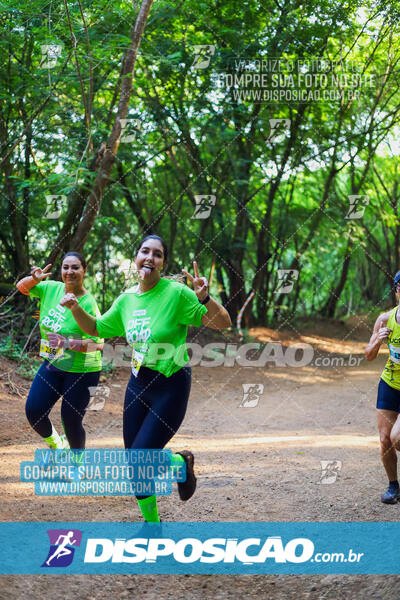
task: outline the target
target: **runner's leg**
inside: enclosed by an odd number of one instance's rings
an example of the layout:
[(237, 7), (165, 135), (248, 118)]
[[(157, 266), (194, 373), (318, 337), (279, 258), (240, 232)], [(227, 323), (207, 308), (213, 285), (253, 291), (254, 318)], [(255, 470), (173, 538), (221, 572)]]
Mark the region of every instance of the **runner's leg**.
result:
[[(148, 411), (131, 445), (131, 449), (162, 449), (178, 430), (185, 417), (190, 390), (190, 373), (188, 373), (187, 368), (183, 368), (169, 378), (160, 375), (160, 380), (155, 382), (154, 389), (150, 384), (149, 389), (149, 394), (143, 399), (143, 403), (147, 402)], [(151, 393), (151, 399), (149, 403), (148, 397)]]
[(380, 439), (381, 459), (389, 480), (389, 481), (397, 479), (397, 458), (395, 449), (392, 444), (390, 437), (392, 428), (398, 417), (398, 413), (393, 411), (383, 410), (377, 409), (377, 420)]
[[(169, 378), (147, 369), (142, 371), (141, 375), (130, 387), (130, 403), (126, 403), (124, 411), (124, 437), (126, 447), (133, 449), (160, 449), (164, 447), (177, 431), (185, 416), (190, 389), (191, 379), (190, 369), (183, 368)], [(145, 520), (149, 522), (159, 522), (156, 496), (137, 496), (138, 503)]]
[(43, 438), (49, 438), (55, 430), (54, 429), (48, 415), (62, 393), (62, 372), (53, 368), (48, 362), (44, 362), (39, 369), (34, 379), (29, 392), (25, 408), (27, 419), (34, 430)]
[(400, 414), (397, 413), (397, 418), (395, 421), (390, 433), (390, 438), (392, 446), (397, 450), (400, 451)]
[[(148, 391), (154, 379), (150, 380), (143, 378), (143, 370), (139, 377), (136, 377), (131, 374), (130, 380), (127, 387), (125, 397), (123, 417), (123, 429), (124, 445), (126, 449), (132, 449), (137, 435), (141, 428), (143, 423), (149, 412), (149, 407), (151, 403), (151, 395)], [(139, 507), (146, 522), (159, 522), (157, 504), (155, 496), (137, 496)], [(157, 379), (157, 372), (153, 375)]]
[(149, 407), (150, 397), (146, 394), (147, 384), (139, 379), (139, 380), (131, 374), (126, 391), (125, 396), (123, 418), (123, 431), (124, 445), (126, 449), (131, 449), (133, 443), (141, 427), (144, 420), (149, 412)]
[(381, 379), (378, 388), (377, 411), (377, 420), (380, 439), (381, 459), (389, 480), (389, 488), (381, 497), (382, 502), (387, 503), (395, 503), (398, 498), (399, 486), (397, 476), (397, 457), (395, 444), (393, 442), (392, 437), (397, 438), (400, 427), (400, 423), (397, 427), (393, 435), (392, 433), (393, 427), (398, 420), (400, 407), (400, 391), (393, 388)]
[(95, 372), (83, 373), (66, 373), (63, 388), (63, 397), (61, 409), (61, 416), (66, 435), (71, 449), (85, 449), (86, 435), (82, 422), (86, 412), (90, 399), (90, 388), (97, 386), (100, 375), (100, 371)]

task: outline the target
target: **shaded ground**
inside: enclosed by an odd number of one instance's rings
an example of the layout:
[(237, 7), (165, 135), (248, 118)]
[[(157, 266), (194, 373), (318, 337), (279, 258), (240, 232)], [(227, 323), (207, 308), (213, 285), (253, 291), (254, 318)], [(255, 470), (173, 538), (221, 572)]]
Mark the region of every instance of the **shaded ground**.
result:
[[(398, 521), (400, 514), (400, 505), (387, 506), (380, 503), (379, 497), (387, 482), (380, 461), (375, 419), (376, 385), (386, 357), (384, 353), (374, 363), (367, 363), (361, 353), (368, 335), (367, 327), (358, 323), (322, 322), (295, 335), (259, 328), (250, 332), (263, 342), (280, 341), (286, 346), (299, 341), (313, 345), (316, 357), (342, 356), (346, 359), (341, 365), (293, 367), (236, 367), (193, 368), (193, 384), (188, 412), (183, 425), (170, 445), (174, 450), (190, 447), (196, 455), (198, 490), (189, 502), (181, 503), (177, 495), (160, 498), (160, 513), (165, 521)], [(42, 598), (44, 593), (53, 600), (76, 597), (84, 599), (137, 597), (154, 598), (328, 598), (366, 598), (399, 599), (398, 576), (111, 576), (3, 576), (0, 598)], [(31, 460), (38, 441), (25, 420), (24, 398), (12, 394), (5, 372), (15, 366), (2, 360), (1, 399), (0, 477), (1, 521), (139, 521), (139, 510), (132, 498), (54, 498), (33, 496), (33, 485), (19, 483), (19, 465), (22, 460)], [(121, 447), (122, 398), (129, 372), (121, 369), (106, 380), (112, 392), (103, 410), (88, 412), (85, 420), (89, 447)], [(341, 460), (341, 470), (335, 484), (321, 485), (321, 460)], [(243, 384), (264, 385), (257, 404), (251, 408), (243, 406)], [(29, 382), (14, 376), (19, 389), (29, 388)], [(354, 366), (349, 365), (348, 354), (360, 358)], [(53, 411), (55, 424), (60, 425), (58, 408)]]

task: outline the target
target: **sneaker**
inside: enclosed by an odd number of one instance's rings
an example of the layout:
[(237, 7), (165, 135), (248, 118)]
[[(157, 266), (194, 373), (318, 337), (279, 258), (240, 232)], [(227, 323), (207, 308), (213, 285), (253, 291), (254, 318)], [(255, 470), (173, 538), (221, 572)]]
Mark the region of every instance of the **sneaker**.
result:
[(66, 435), (61, 435), (60, 437), (59, 435), (60, 442), (56, 443), (57, 442), (48, 442), (48, 446), (50, 449), (54, 449), (58, 450), (63, 449), (70, 449), (69, 443), (66, 437)]
[(68, 441), (66, 435), (61, 435), (60, 437), (61, 443), (62, 444), (58, 445), (56, 449), (70, 449), (70, 446)]
[(194, 473), (194, 455), (189, 450), (186, 450), (179, 452), (176, 452), (184, 458), (186, 465), (186, 481), (177, 482), (179, 495), (182, 501), (186, 501), (191, 498), (195, 491), (196, 487), (196, 477)]
[(65, 434), (60, 436), (54, 428), (54, 426), (52, 426), (52, 434), (48, 437), (44, 438), (47, 443), (49, 448), (52, 449), (69, 449), (69, 444)]
[[(56, 445), (50, 445), (49, 443), (49, 448), (53, 450), (69, 450), (70, 448), (69, 443), (65, 435), (61, 435), (60, 438), (61, 442)], [(40, 462), (40, 466), (44, 468), (48, 466), (49, 462), (49, 458), (50, 454), (45, 454)]]
[(388, 504), (396, 504), (399, 499), (400, 501), (400, 488), (398, 488), (394, 490), (389, 487), (385, 493), (381, 495), (381, 502)]

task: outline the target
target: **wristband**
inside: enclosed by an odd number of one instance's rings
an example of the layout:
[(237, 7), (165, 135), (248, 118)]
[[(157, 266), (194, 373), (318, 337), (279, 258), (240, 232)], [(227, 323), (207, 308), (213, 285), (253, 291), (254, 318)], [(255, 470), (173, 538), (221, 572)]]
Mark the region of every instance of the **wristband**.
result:
[(211, 299), (209, 294), (207, 294), (207, 296), (203, 299), (205, 300), (200, 300), (199, 298), (199, 302), (204, 305)]
[(18, 285), (17, 283), (17, 287), (21, 293), (25, 295), (29, 295), (30, 291), (30, 289), (26, 287), (23, 283), (19, 283)]
[(69, 339), (67, 338), (66, 337), (64, 344), (63, 343), (63, 348), (67, 350), (68, 349), (69, 349), (71, 344)]

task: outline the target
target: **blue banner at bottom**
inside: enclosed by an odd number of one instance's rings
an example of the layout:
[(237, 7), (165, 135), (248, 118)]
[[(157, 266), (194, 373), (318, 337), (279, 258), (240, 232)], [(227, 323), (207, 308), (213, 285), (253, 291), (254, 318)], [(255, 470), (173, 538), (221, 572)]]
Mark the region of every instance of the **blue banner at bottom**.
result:
[(400, 574), (400, 563), (395, 547), (400, 535), (400, 523), (394, 522), (309, 523), (223, 522), (166, 523), (154, 524), (107, 522), (80, 522), (58, 523), (19, 522), (15, 523), (0, 523), (0, 574), (229, 574)]

